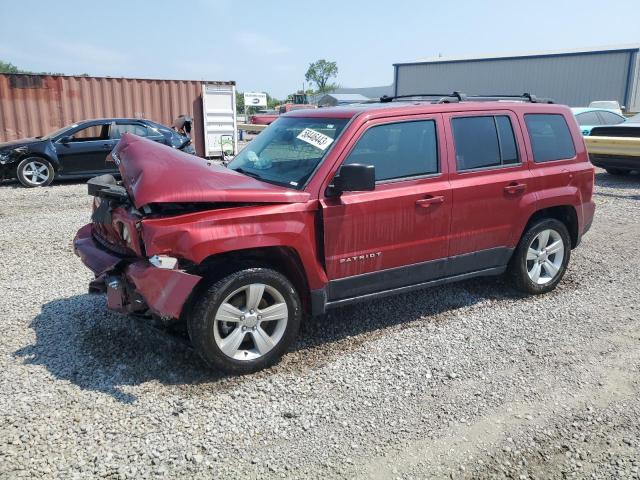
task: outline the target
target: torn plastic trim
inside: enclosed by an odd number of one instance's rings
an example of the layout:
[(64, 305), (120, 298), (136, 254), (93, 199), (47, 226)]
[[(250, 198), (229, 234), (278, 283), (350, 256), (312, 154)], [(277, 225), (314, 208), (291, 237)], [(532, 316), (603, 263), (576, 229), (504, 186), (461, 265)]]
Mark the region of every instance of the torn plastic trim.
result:
[(114, 176), (110, 174), (106, 174), (94, 177), (87, 181), (88, 191), (88, 195), (127, 202), (129, 201), (129, 196), (125, 188), (121, 185), (119, 185)]
[(169, 217), (182, 215), (192, 213), (211, 211), (235, 208), (240, 208), (263, 205), (275, 205), (272, 203), (248, 202), (177, 202), (172, 203), (153, 203), (142, 206), (141, 210), (145, 218), (154, 217)]
[(91, 234), (91, 224), (87, 224), (79, 230), (74, 241), (74, 249), (85, 265), (93, 271), (96, 277), (89, 285), (89, 293), (107, 293), (108, 306), (113, 310), (125, 313), (132, 313), (148, 309), (161, 317), (178, 319), (187, 300), (202, 277), (181, 270), (156, 268), (146, 259), (121, 258), (102, 249)]
[(135, 287), (135, 292), (142, 297), (151, 311), (164, 318), (180, 318), (183, 308), (192, 292), (202, 277), (179, 270), (171, 270), (152, 267), (146, 260), (140, 260), (127, 266), (124, 273), (125, 278), (132, 282)]

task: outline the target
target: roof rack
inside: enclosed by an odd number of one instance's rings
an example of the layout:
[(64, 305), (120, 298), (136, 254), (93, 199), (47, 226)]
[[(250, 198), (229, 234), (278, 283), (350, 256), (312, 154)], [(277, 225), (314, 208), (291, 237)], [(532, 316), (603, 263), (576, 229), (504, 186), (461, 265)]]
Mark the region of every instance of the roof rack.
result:
[(452, 103), (466, 101), (498, 101), (502, 100), (511, 101), (517, 101), (533, 103), (542, 103), (551, 104), (555, 102), (551, 99), (547, 98), (539, 98), (532, 94), (528, 93), (524, 93), (521, 95), (467, 95), (457, 91), (450, 94), (419, 94), (405, 95), (389, 96), (385, 95), (379, 98), (381, 103), (387, 103), (398, 99), (422, 97), (437, 99), (431, 103)]
[(451, 94), (433, 94), (425, 93), (405, 95), (388, 96), (386, 95), (380, 97), (380, 103), (388, 103), (398, 99), (409, 98), (423, 97), (432, 98), (439, 98), (435, 103), (447, 103), (463, 101), (466, 97), (465, 95), (459, 92), (454, 92)]

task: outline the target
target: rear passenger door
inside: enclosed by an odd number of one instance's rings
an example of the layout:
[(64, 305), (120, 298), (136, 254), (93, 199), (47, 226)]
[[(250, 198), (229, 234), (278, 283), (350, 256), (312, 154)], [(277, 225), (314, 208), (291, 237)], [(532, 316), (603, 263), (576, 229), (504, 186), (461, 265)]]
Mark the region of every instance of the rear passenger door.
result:
[(326, 270), (329, 279), (328, 300), (335, 300), (413, 284), (444, 276), (448, 246), (449, 218), (451, 206), (451, 196), (447, 174), (446, 150), (441, 115), (427, 115), (371, 121), (363, 126), (345, 150), (338, 163), (374, 165), (376, 170), (376, 186), (374, 191), (360, 192), (344, 192), (339, 197), (321, 197)]
[(447, 113), (446, 120), (452, 163), (450, 176), (453, 200), (449, 248), (451, 275), (503, 266), (507, 263), (512, 250), (517, 244), (522, 217), (534, 207), (536, 194), (532, 190), (531, 175), (525, 153), (524, 142), (516, 115), (510, 111)]

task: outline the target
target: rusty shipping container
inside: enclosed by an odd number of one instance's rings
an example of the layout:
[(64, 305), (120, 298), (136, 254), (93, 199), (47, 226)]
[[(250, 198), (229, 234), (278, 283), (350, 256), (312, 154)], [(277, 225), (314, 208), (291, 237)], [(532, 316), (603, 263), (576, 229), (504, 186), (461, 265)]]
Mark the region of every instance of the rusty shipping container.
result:
[(194, 147), (199, 155), (204, 156), (205, 149), (203, 105), (203, 85), (236, 85), (231, 81), (220, 82), (72, 76), (27, 75), (22, 74), (0, 74), (0, 142), (46, 134), (69, 124), (86, 119), (116, 117), (145, 118), (169, 126), (181, 113), (195, 118), (192, 133)]

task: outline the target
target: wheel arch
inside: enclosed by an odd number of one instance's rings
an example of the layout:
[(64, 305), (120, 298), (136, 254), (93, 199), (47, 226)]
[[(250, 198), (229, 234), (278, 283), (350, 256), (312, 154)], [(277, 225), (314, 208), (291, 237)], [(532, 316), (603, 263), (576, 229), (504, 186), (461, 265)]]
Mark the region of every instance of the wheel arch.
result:
[(528, 230), (530, 226), (536, 222), (546, 218), (554, 218), (561, 222), (566, 226), (570, 236), (572, 249), (578, 245), (579, 241), (579, 227), (577, 211), (573, 205), (559, 205), (557, 206), (548, 207), (535, 211), (530, 217), (526, 224), (521, 236)]
[(57, 158), (53, 158), (49, 155), (43, 152), (26, 152), (17, 158), (14, 164), (14, 168), (17, 175), (17, 170), (20, 163), (24, 160), (30, 158), (39, 158), (45, 160), (50, 163), (54, 171), (54, 176), (58, 171), (60, 166)]
[(36, 157), (37, 158), (41, 158), (46, 161), (50, 163), (54, 170), (57, 171), (60, 166), (57, 158), (53, 158), (50, 154), (49, 156), (46, 152), (34, 152), (30, 151), (24, 153), (17, 158), (15, 164), (17, 169), (19, 163), (26, 158)]
[(264, 247), (250, 248), (214, 254), (207, 257), (194, 268), (194, 272), (202, 276), (205, 281), (200, 284), (205, 285), (244, 268), (260, 267), (273, 269), (288, 278), (294, 286), (299, 294), (302, 305), (305, 312), (311, 312), (310, 289), (303, 263), (298, 253), (294, 248), (286, 246), (268, 246)]

